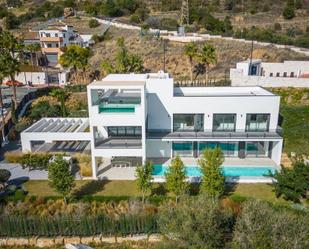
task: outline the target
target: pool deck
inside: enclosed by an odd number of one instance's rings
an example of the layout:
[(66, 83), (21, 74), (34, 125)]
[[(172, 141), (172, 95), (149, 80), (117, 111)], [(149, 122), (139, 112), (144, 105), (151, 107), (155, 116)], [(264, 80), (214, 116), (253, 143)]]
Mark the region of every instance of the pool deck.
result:
[[(135, 171), (136, 167), (113, 167), (101, 173), (98, 177), (99, 179), (120, 180), (135, 180)], [(237, 166), (241, 167), (252, 166), (272, 166), (280, 170), (280, 167), (275, 164), (275, 162), (268, 158), (248, 158), (244, 159), (234, 158), (226, 158), (223, 164), (225, 166)], [(273, 179), (269, 177), (245, 177), (226, 177), (226, 182), (235, 183), (272, 183)], [(165, 158), (161, 159), (155, 158), (149, 158), (154, 164), (158, 164), (169, 165), (171, 160), (170, 158)], [(193, 158), (182, 158), (184, 164), (192, 166), (197, 165), (197, 159)], [(164, 177), (160, 176), (155, 176), (153, 180), (155, 182), (164, 182)], [(189, 177), (187, 181), (194, 182), (198, 182), (198, 177)]]
[[(245, 166), (243, 167), (250, 166), (271, 166), (281, 168), (279, 167), (278, 167), (274, 161), (269, 158), (247, 158), (243, 159), (235, 158), (225, 158), (225, 160), (223, 164), (225, 166)], [(157, 164), (168, 165), (172, 162), (170, 158), (148, 158), (154, 163), (152, 164)], [(185, 165), (196, 166), (198, 165), (198, 159), (196, 158), (182, 158), (182, 162), (183, 161)]]

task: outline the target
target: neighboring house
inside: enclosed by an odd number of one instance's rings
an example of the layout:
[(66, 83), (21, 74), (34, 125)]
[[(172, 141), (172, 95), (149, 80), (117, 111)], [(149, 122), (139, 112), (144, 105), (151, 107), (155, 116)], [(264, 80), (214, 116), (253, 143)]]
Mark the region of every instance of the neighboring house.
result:
[(309, 61), (285, 61), (282, 63), (271, 63), (263, 62), (260, 60), (249, 60), (237, 63), (235, 68), (230, 69), (230, 77), (232, 86), (256, 86), (256, 85), (264, 87), (309, 87)]
[(28, 32), (27, 32), (23, 35), (24, 45), (39, 44), (40, 44), (40, 40), (39, 33), (36, 31), (30, 31)]
[[(220, 147), (226, 158), (226, 165), (230, 159), (235, 165), (280, 165), (283, 138), (278, 134), (278, 124), (280, 97), (260, 87), (174, 87), (173, 79), (166, 73), (161, 72), (146, 74), (111, 74), (100, 81), (95, 81), (87, 86), (89, 118), (84, 120), (72, 119), (46, 118), (42, 119), (23, 132), (21, 136), (23, 152), (36, 150), (36, 143), (48, 143), (54, 146), (64, 140), (76, 143), (88, 141), (91, 146), (93, 178), (126, 179), (134, 179), (134, 170), (124, 166), (135, 166), (136, 162), (141, 163), (148, 159), (158, 164), (168, 164), (169, 160), (176, 155), (180, 155), (184, 160), (191, 160), (196, 166), (196, 161), (204, 149), (209, 148)], [(110, 176), (108, 172), (115, 172)]]
[[(21, 70), (21, 72), (15, 75), (15, 80), (24, 84), (25, 85), (34, 86), (43, 85), (41, 84), (50, 85), (56, 85), (60, 86), (67, 85), (69, 82), (69, 76), (70, 70), (50, 67), (45, 67), (26, 65), (22, 65)], [(5, 82), (9, 80), (9, 78), (7, 78), (3, 81)]]
[(88, 47), (94, 43), (88, 35), (79, 35), (76, 30), (74, 30), (73, 26), (65, 24), (61, 21), (59, 21), (50, 25), (45, 29), (39, 30), (39, 36), (42, 53), (46, 55), (49, 65), (57, 65), (59, 57), (62, 53), (61, 49), (69, 45), (75, 44), (84, 47)]

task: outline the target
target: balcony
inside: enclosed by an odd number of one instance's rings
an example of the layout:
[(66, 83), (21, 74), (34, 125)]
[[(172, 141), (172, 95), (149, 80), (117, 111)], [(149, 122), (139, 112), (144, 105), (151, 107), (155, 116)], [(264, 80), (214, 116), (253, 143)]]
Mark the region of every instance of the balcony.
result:
[(40, 41), (43, 42), (62, 42), (63, 40), (63, 38), (61, 37), (40, 37)]
[(117, 104), (107, 103), (103, 103), (99, 105), (98, 108), (99, 113), (134, 113), (135, 111), (135, 105), (133, 104)]
[(105, 149), (140, 149), (142, 146), (142, 142), (141, 138), (133, 137), (116, 137), (118, 138), (113, 137), (109, 137), (100, 141), (96, 141), (95, 146), (98, 149), (104, 148)]
[(263, 138), (272, 139), (278, 139), (282, 138), (280, 134), (281, 134), (281, 129), (276, 129), (278, 130), (267, 132), (174, 132), (166, 130), (148, 130), (147, 133), (147, 139), (168, 139), (175, 140), (180, 139), (178, 140), (185, 139), (240, 139), (259, 139)]

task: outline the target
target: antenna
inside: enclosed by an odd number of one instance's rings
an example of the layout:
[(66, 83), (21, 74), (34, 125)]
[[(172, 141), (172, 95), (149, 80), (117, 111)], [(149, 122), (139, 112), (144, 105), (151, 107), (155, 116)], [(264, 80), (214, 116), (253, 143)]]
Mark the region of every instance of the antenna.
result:
[(189, 25), (189, 1), (187, 0), (182, 0), (181, 13), (180, 20), (180, 24), (181, 26), (188, 25)]

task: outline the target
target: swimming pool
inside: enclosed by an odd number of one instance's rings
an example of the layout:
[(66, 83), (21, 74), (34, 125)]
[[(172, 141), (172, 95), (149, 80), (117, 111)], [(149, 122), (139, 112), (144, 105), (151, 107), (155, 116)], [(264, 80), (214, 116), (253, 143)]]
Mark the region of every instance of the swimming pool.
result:
[[(222, 166), (222, 170), (224, 175), (227, 177), (236, 177), (245, 176), (256, 177), (267, 176), (270, 172), (274, 173), (276, 170), (276, 168), (272, 166)], [(186, 171), (186, 175), (190, 177), (197, 177), (202, 176), (200, 168), (196, 166), (192, 166), (188, 165), (189, 166), (185, 166)], [(155, 176), (164, 176), (168, 168), (168, 166), (162, 165), (154, 165), (153, 167), (153, 171), (152, 175)]]

